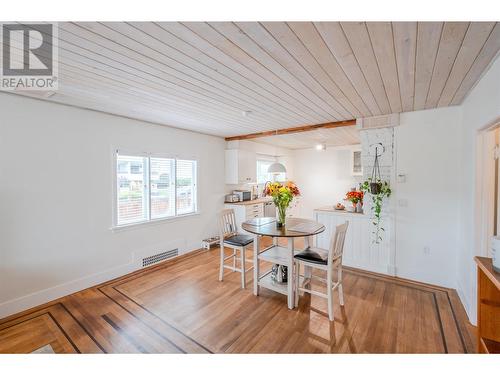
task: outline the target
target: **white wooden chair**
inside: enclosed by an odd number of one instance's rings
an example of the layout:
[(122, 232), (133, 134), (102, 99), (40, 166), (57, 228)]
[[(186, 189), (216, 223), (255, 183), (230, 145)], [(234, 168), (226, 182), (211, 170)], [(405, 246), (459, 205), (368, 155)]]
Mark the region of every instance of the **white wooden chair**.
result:
[[(338, 287), (340, 305), (344, 305), (342, 282), (342, 259), (344, 244), (349, 222), (347, 220), (345, 223), (336, 227), (336, 231), (331, 240), (330, 247), (328, 250), (312, 247), (310, 247), (294, 256), (296, 266), (295, 279), (296, 287), (295, 302), (295, 306), (298, 306), (299, 293), (302, 291), (328, 299), (328, 313), (330, 322), (334, 320), (333, 305), (333, 291)], [(326, 271), (326, 280), (317, 276), (313, 276), (311, 271), (311, 281), (308, 288), (300, 287), (300, 267), (301, 263), (305, 266)], [(327, 288), (327, 294), (312, 290), (312, 279), (318, 279), (326, 282)], [(337, 279), (334, 283), (334, 271), (337, 270)]]
[[(247, 246), (253, 244), (253, 236), (247, 235), (239, 234), (235, 218), (235, 214), (233, 209), (224, 209), (219, 215), (218, 221), (219, 225), (220, 251), (220, 262), (219, 281), (223, 281), (224, 273), (224, 269), (229, 269), (241, 273), (241, 286), (244, 290), (246, 283), (246, 272), (250, 271), (254, 267), (246, 268), (246, 262), (253, 263), (251, 260), (245, 260), (245, 250)], [(224, 247), (227, 247), (233, 249), (233, 253), (227, 257), (225, 256)], [(232, 259), (232, 266), (224, 264), (227, 260)], [(238, 256), (237, 252), (239, 249), (239, 260), (240, 266), (236, 267), (237, 260)]]

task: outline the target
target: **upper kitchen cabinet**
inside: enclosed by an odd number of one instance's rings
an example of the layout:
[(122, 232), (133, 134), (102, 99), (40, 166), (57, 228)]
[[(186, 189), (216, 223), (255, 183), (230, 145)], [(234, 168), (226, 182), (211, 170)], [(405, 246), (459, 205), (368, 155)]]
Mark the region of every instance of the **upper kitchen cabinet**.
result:
[(255, 152), (239, 149), (225, 150), (225, 180), (226, 184), (256, 183), (256, 156)]

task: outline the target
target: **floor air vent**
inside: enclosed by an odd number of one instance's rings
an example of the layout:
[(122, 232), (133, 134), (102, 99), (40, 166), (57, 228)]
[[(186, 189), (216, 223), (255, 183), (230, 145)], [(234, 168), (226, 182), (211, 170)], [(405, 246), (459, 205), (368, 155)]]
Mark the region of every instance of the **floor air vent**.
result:
[(163, 252), (150, 256), (146, 257), (142, 259), (142, 267), (147, 267), (178, 255), (178, 248)]

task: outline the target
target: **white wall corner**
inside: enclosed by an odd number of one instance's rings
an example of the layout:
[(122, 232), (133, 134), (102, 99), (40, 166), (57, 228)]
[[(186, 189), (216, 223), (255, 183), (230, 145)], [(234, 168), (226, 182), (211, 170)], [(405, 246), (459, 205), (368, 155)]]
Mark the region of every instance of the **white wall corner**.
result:
[(460, 281), (458, 281), (457, 286), (457, 293), (465, 310), (471, 324), (476, 325), (477, 323), (477, 314), (476, 307), (473, 303), (472, 305), (470, 300), (467, 296), (466, 289), (465, 289)]

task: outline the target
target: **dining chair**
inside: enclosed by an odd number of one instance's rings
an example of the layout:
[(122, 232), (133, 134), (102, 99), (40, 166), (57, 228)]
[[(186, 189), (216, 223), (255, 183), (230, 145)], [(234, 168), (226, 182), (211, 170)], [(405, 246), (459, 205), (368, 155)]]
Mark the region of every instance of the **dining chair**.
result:
[[(328, 250), (315, 247), (310, 247), (296, 254), (294, 257), (296, 269), (295, 276), (295, 306), (298, 306), (299, 292), (305, 292), (328, 299), (328, 314), (330, 322), (334, 320), (333, 303), (333, 292), (337, 287), (339, 294), (340, 305), (344, 305), (342, 281), (342, 258), (346, 233), (348, 228), (349, 223), (347, 220), (344, 224), (338, 225), (330, 243), (330, 247)], [(300, 287), (300, 267), (301, 263), (305, 266), (326, 271), (326, 280), (317, 276), (311, 275), (311, 280), (308, 284), (310, 288)], [(312, 279), (318, 279), (324, 282), (326, 281), (327, 293), (325, 294), (312, 289)], [(335, 271), (337, 271), (336, 281), (334, 281)]]
[[(220, 252), (220, 260), (219, 281), (223, 281), (224, 273), (224, 269), (229, 269), (235, 272), (241, 272), (241, 286), (244, 290), (246, 283), (246, 272), (250, 271), (254, 267), (246, 268), (246, 262), (253, 263), (253, 261), (245, 259), (245, 251), (247, 246), (253, 244), (253, 236), (241, 234), (238, 233), (234, 210), (232, 209), (225, 209), (220, 212), (218, 220), (219, 224)], [(226, 257), (225, 255), (224, 247), (227, 247), (233, 250), (232, 254)], [(236, 251), (239, 251), (239, 262), (240, 266), (236, 267), (238, 255)], [(232, 259), (232, 266), (225, 264), (226, 261)]]

